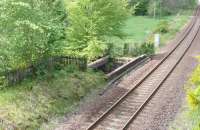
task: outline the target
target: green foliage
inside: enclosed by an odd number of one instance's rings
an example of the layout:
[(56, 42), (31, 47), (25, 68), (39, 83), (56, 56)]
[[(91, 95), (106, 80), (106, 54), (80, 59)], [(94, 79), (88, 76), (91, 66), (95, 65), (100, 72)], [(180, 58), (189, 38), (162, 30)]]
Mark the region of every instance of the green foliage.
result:
[(154, 32), (157, 33), (167, 33), (169, 30), (169, 22), (165, 20), (161, 21), (160, 21), (157, 26), (157, 27)]
[(129, 5), (127, 6), (131, 9), (131, 13), (134, 15), (146, 15), (147, 13), (147, 11), (149, 0), (128, 0)]
[(198, 86), (198, 88), (192, 91), (188, 91), (188, 97), (187, 98), (188, 102), (192, 108), (194, 108), (200, 106), (200, 89)]
[(0, 3), (0, 63), (1, 61), (0, 68), (0, 73), (10, 70), (16, 69), (22, 67), (28, 66), (34, 62), (42, 58), (51, 56), (56, 55), (61, 53), (65, 37), (65, 18), (66, 20), (65, 8), (62, 0), (51, 1), (47, 0), (2, 0)]
[(189, 89), (188, 91), (188, 95), (187, 97), (189, 105), (193, 108), (200, 107), (200, 77), (199, 79), (200, 75), (200, 66), (198, 66), (195, 71), (194, 71), (190, 80), (191, 84), (192, 85), (196, 87), (193, 91), (193, 89)]
[(196, 86), (200, 85), (200, 78), (199, 80), (200, 72), (200, 67), (198, 66), (195, 71), (194, 71), (190, 80), (191, 80), (192, 84), (194, 84)]
[[(136, 57), (138, 56), (146, 54), (147, 55), (151, 55), (155, 53), (155, 48), (153, 43), (149, 42), (145, 42), (143, 43), (134, 43), (130, 44), (129, 42), (129, 44), (125, 43), (122, 51), (124, 53), (121, 55), (132, 56)], [(119, 52), (120, 49), (116, 50), (115, 51)]]
[(105, 51), (107, 47), (106, 42), (104, 37), (107, 36), (113, 36), (122, 37), (123, 35), (121, 28), (125, 20), (127, 15), (125, 5), (126, 7), (126, 3), (122, 0), (108, 0), (110, 1), (104, 0), (79, 0), (75, 2), (74, 2), (70, 5), (68, 10), (69, 14), (69, 27), (67, 31), (68, 40), (70, 44), (67, 48), (67, 52), (69, 50), (76, 51), (81, 54), (87, 56), (91, 59), (102, 56), (102, 55)]
[(77, 69), (71, 66), (65, 69), (58, 71), (52, 71), (52, 72), (37, 78), (37, 80), (33, 81), (28, 80), (19, 85), (14, 88), (6, 88), (0, 91), (0, 116), (12, 122), (17, 125), (20, 129), (25, 130), (35, 130), (39, 128), (43, 123), (49, 122), (52, 118), (57, 118), (55, 117), (61, 116), (73, 110), (74, 107), (87, 95), (93, 90), (102, 87), (105, 81), (103, 80), (105, 79), (103, 74), (89, 70), (86, 72), (80, 72), (75, 70)]
[(146, 43), (139, 44), (139, 46), (136, 45), (138, 44), (136, 44), (134, 49), (133, 49), (131, 53), (133, 56), (137, 56), (145, 54), (147, 55), (151, 55), (155, 53), (155, 49), (154, 44), (149, 42), (144, 42)]
[(195, 89), (189, 88), (187, 94), (187, 100), (189, 105), (191, 109), (190, 113), (190, 117), (193, 123), (193, 130), (199, 130), (200, 128), (200, 120), (199, 122), (200, 118), (199, 119), (200, 115), (200, 65), (198, 65), (198, 66), (195, 71), (194, 71), (190, 80), (190, 85), (195, 86)]
[(107, 46), (102, 41), (98, 40), (95, 38), (94, 38), (92, 39), (90, 40), (92, 41), (88, 41), (88, 46), (84, 49), (83, 50), (83, 51), (88, 58), (89, 60), (93, 60), (103, 56), (105, 53), (106, 48), (107, 50)]

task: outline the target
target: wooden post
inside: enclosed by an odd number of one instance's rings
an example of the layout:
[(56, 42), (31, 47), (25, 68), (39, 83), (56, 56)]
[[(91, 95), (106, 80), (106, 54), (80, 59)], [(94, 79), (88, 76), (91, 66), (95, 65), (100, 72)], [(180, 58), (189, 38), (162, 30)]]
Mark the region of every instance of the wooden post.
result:
[(124, 53), (123, 51), (124, 55), (127, 55), (129, 50), (129, 45), (130, 44), (126, 43), (124, 45)]

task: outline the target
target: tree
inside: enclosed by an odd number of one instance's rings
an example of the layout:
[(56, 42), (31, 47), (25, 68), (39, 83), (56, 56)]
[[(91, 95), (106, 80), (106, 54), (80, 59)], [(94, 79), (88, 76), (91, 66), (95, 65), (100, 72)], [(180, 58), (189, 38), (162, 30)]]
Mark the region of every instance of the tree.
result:
[[(120, 37), (123, 35), (121, 29), (121, 27), (126, 18), (127, 14), (126, 7), (126, 2), (122, 0), (80, 0), (76, 2), (73, 2), (72, 4), (68, 10), (69, 14), (68, 18), (69, 22), (69, 27), (67, 31), (68, 40), (70, 44), (70, 46), (68, 46), (68, 51), (71, 50), (74, 52), (77, 52), (88, 57), (90, 58), (88, 59), (93, 59), (102, 56), (107, 47), (105, 39), (105, 36), (115, 36)], [(97, 50), (99, 51), (94, 51)], [(93, 51), (92, 53), (90, 52)]]
[(1, 64), (0, 67), (0, 71), (9, 70), (31, 65), (32, 63), (37, 61), (42, 58), (50, 56), (59, 54), (63, 46), (63, 42), (65, 38), (65, 31), (66, 11), (62, 0), (4, 0), (0, 0), (0, 43), (0, 60)]

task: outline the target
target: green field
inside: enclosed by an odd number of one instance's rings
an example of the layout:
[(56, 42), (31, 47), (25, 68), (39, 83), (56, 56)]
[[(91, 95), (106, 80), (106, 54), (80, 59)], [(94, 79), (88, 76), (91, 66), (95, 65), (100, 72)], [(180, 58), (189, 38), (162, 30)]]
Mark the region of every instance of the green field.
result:
[(130, 16), (126, 22), (126, 23), (123, 29), (124, 33), (127, 35), (126, 39), (128, 39), (132, 40), (136, 42), (142, 42), (146, 39), (144, 38), (147, 37), (151, 32), (155, 27), (156, 29), (157, 24), (159, 23), (159, 19), (154, 19), (150, 17), (144, 16)]
[(188, 21), (188, 17), (189, 17), (191, 13), (185, 13), (181, 15), (167, 16), (160, 19), (155, 19), (151, 17), (143, 16), (130, 16), (126, 22), (124, 27), (123, 30), (126, 35), (125, 39), (129, 40), (127, 41), (132, 41), (137, 43), (144, 42), (147, 37), (154, 31), (158, 24), (161, 20), (165, 20), (169, 21), (170, 25), (170, 32), (164, 35), (164, 37), (166, 37), (165, 35), (169, 35), (173, 36), (172, 33), (179, 31), (182, 26)]

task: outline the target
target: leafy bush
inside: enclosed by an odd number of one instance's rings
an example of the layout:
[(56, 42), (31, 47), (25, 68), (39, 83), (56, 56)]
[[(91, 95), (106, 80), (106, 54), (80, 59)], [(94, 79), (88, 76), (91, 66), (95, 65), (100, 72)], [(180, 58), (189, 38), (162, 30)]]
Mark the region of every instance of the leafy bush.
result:
[(169, 22), (165, 20), (166, 21), (160, 21), (157, 27), (154, 32), (159, 33), (167, 33), (169, 30)]
[(1, 61), (0, 68), (0, 73), (10, 70), (16, 69), (22, 67), (31, 65), (34, 62), (44, 57), (48, 57), (54, 55), (60, 54), (64, 45), (65, 33), (65, 29), (66, 13), (64, 5), (62, 0), (51, 1), (43, 0), (37, 1), (39, 0), (2, 0), (0, 3), (0, 63)]
[(141, 54), (145, 54), (150, 55), (155, 53), (155, 48), (153, 43), (145, 43), (143, 44), (142, 44), (140, 48)]
[(188, 102), (192, 108), (199, 107), (200, 105), (200, 88), (198, 88), (192, 91), (188, 91), (188, 96), (187, 99), (188, 97)]
[(122, 37), (123, 35), (121, 28), (126, 18), (127, 14), (126, 8), (126, 4), (127, 3), (122, 0), (79, 0), (77, 1), (72, 3), (68, 10), (69, 14), (69, 29), (68, 27), (67, 32), (68, 40), (70, 45), (66, 48), (66, 51), (71, 50), (75, 52), (78, 52), (79, 54), (88, 56), (91, 60), (97, 57), (101, 57), (105, 52), (107, 48), (107, 45), (105, 41), (106, 41), (104, 37), (107, 36), (113, 36)]
[(187, 96), (187, 100), (189, 105), (191, 109), (189, 115), (190, 113), (190, 119), (189, 119), (193, 126), (193, 130), (199, 130), (200, 128), (200, 117), (199, 119), (200, 115), (200, 65), (198, 65), (198, 66), (195, 71), (194, 71), (190, 80), (190, 85), (195, 87), (195, 89), (191, 88), (188, 89)]
[(88, 57), (88, 58), (90, 61), (93, 60), (98, 59), (96, 58), (102, 57), (105, 53), (106, 48), (107, 50), (107, 46), (102, 41), (95, 39), (97, 38), (92, 38), (91, 41), (88, 41), (88, 45), (87, 47), (83, 49), (83, 54)]

